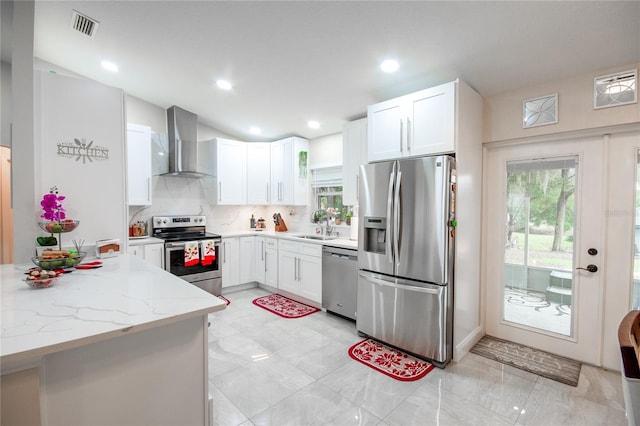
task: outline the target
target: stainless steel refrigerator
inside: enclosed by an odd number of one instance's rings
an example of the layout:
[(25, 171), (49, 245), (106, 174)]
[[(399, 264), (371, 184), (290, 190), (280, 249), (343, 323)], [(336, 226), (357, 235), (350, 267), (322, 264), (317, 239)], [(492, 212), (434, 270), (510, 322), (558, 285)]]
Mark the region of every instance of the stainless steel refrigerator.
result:
[(452, 359), (453, 274), (455, 225), (455, 159), (448, 156), (434, 156), (361, 165), (360, 177), (359, 228), (357, 314), (356, 329), (363, 334), (432, 361), (436, 366), (443, 367)]

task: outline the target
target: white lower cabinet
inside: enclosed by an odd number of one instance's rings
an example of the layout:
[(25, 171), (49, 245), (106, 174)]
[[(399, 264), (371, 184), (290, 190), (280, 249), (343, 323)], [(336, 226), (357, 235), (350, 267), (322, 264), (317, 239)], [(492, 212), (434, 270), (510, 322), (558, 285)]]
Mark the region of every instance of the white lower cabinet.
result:
[(264, 267), (260, 266), (261, 256), (257, 249), (262, 245), (255, 242), (260, 237), (252, 236), (244, 236), (240, 237), (227, 237), (222, 239), (222, 288), (258, 281), (257, 277), (261, 268), (264, 272)]
[(264, 275), (264, 283), (269, 286), (276, 288), (278, 287), (279, 276), (278, 265), (278, 240), (275, 238), (265, 238), (264, 263), (265, 274)]
[(221, 265), (222, 279), (222, 287), (228, 287), (240, 284), (240, 242), (238, 237), (222, 238), (222, 245), (221, 249), (222, 253), (222, 261)]
[(322, 303), (322, 246), (311, 243), (303, 243), (286, 240), (279, 240), (279, 246), (278, 279), (278, 288), (318, 303)]
[(239, 275), (241, 284), (257, 281), (256, 276), (257, 267), (256, 260), (256, 250), (255, 246), (256, 240), (256, 236), (248, 236), (244, 237), (240, 237), (240, 250), (239, 254), (240, 258), (240, 270)]
[(128, 249), (129, 253), (141, 258), (161, 268), (164, 268), (164, 243), (150, 243), (148, 244), (143, 244), (129, 245)]
[(265, 237), (256, 236), (255, 239), (255, 281), (262, 284), (265, 284), (266, 269), (265, 264), (266, 260), (265, 249), (266, 249), (265, 242)]

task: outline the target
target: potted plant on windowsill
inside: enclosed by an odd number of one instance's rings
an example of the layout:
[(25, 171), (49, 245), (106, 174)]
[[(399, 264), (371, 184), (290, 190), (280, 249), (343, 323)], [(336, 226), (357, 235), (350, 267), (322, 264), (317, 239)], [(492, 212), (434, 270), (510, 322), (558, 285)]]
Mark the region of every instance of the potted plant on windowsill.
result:
[(351, 224), (351, 220), (353, 213), (350, 211), (348, 211), (345, 216), (346, 222), (346, 224), (350, 226)]

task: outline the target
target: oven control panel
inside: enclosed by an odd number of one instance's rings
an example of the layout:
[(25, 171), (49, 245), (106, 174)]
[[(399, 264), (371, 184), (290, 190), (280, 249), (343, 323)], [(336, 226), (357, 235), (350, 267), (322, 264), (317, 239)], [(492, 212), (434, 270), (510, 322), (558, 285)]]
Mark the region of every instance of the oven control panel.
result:
[(200, 226), (198, 227), (206, 226), (206, 216), (200, 215), (196, 215), (194, 216), (155, 216), (152, 218), (153, 228), (174, 228), (187, 227)]

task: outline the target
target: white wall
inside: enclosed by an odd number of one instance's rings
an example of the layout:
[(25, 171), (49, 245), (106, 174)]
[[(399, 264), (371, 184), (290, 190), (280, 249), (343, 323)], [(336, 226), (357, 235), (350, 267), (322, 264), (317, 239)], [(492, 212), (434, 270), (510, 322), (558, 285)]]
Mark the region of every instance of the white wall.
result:
[(309, 167), (311, 169), (320, 167), (341, 166), (343, 161), (342, 144), (342, 133), (338, 133), (336, 134), (328, 135), (310, 140)]
[[(640, 64), (636, 63), (580, 74), (570, 78), (539, 85), (531, 86), (485, 98), (484, 109), (484, 123), (483, 142), (500, 141), (615, 125), (631, 123), (636, 123), (640, 121), (640, 103), (593, 110), (593, 81), (594, 77), (640, 68)], [(527, 99), (548, 95), (558, 93), (558, 123), (525, 129), (522, 126), (522, 102)]]
[[(124, 243), (126, 236), (124, 118), (124, 94), (122, 90), (107, 86), (88, 79), (82, 79), (39, 71), (36, 76), (36, 95), (38, 120), (36, 124), (36, 167), (39, 177), (36, 181), (37, 201), (54, 185), (66, 198), (63, 203), (68, 219), (80, 220), (80, 225), (76, 230), (61, 235), (63, 245), (72, 246), (72, 239), (85, 239), (85, 248), (102, 239), (119, 239)], [(77, 147), (79, 143), (94, 148), (103, 148), (98, 156), (94, 156), (86, 149), (73, 151), (74, 155), (61, 155), (60, 152), (69, 152), (64, 146)], [(40, 221), (41, 209), (37, 209), (29, 216), (34, 223)], [(35, 243), (31, 237), (32, 248)]]
[(37, 226), (32, 216), (36, 210), (36, 179), (34, 129), (34, 71), (33, 62), (34, 24), (34, 1), (16, 1), (13, 6), (13, 30), (11, 95), (12, 136), (12, 192), (14, 215), (14, 263), (29, 263), (34, 250), (34, 237), (36, 233)]
[(4, 62), (0, 62), (0, 146), (10, 147), (10, 134), (11, 112), (10, 104), (11, 98), (11, 64)]

